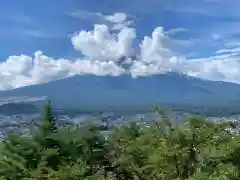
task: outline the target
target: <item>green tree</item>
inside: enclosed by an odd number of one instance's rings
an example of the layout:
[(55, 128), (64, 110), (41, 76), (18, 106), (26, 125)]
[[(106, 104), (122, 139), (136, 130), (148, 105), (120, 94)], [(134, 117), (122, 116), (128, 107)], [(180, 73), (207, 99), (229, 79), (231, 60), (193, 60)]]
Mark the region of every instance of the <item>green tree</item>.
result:
[(41, 127), (42, 132), (44, 136), (46, 136), (53, 133), (56, 133), (58, 129), (57, 127), (56, 120), (53, 116), (53, 112), (51, 102), (50, 100), (44, 107), (44, 113), (42, 122)]

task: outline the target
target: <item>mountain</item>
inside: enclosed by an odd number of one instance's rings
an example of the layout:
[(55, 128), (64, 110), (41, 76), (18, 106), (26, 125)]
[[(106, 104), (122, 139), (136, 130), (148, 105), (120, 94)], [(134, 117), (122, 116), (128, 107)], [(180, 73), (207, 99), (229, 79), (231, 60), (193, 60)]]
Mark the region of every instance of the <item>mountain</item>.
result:
[(203, 105), (231, 104), (240, 100), (240, 85), (232, 83), (207, 81), (185, 75), (181, 75), (174, 73), (165, 74), (143, 77), (133, 78), (127, 75), (115, 77), (109, 76), (95, 76), (91, 75), (87, 76), (76, 76), (65, 79), (43, 84), (34, 85), (6, 91), (0, 92), (0, 98), (17, 96), (40, 97), (46, 96), (51, 99), (55, 107), (60, 108), (87, 107), (85, 108), (108, 107), (141, 106), (146, 106), (166, 103), (171, 104)]

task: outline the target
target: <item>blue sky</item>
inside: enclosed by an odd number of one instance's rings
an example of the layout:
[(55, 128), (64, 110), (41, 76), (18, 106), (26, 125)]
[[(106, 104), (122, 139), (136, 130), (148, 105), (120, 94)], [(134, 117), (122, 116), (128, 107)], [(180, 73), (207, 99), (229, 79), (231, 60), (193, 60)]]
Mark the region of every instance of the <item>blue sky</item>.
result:
[[(218, 58), (217, 53), (221, 51), (226, 55), (231, 55), (234, 51), (234, 64), (238, 58), (237, 49), (240, 45), (240, 14), (239, 10), (240, 4), (240, 0), (173, 0), (123, 0), (119, 1), (105, 0), (90, 0), (86, 1), (82, 0), (43, 0), (39, 1), (35, 0), (26, 0), (22, 1), (16, 0), (6, 0), (1, 3), (0, 10), (0, 61), (7, 61), (8, 57), (14, 55), (18, 56), (22, 54), (32, 57), (35, 52), (40, 50), (49, 57), (57, 59), (62, 58), (71, 59), (80, 58), (82, 48), (78, 51), (74, 48), (69, 36), (76, 32), (83, 30), (92, 31), (94, 24), (109, 24), (103, 17), (119, 12), (125, 13), (133, 22), (130, 26), (136, 28), (136, 38), (133, 46), (137, 46), (142, 41), (144, 36), (150, 36), (155, 28), (160, 26), (169, 32), (168, 36), (171, 40), (170, 46), (173, 51), (188, 59), (198, 59), (210, 60)], [(216, 72), (223, 74), (225, 78), (223, 80), (237, 82), (240, 77), (237, 74), (233, 81), (228, 78), (233, 75), (231, 71), (227, 75), (222, 72)], [(201, 78), (211, 79), (206, 75), (201, 72)], [(190, 75), (200, 74), (195, 72)], [(217, 77), (212, 79), (222, 80)], [(219, 60), (223, 60), (222, 56)]]
[(150, 35), (153, 29), (158, 26), (162, 26), (166, 29), (183, 28), (187, 30), (186, 32), (178, 33), (175, 37), (182, 51), (186, 52), (190, 51), (190, 55), (195, 53), (200, 56), (207, 56), (217, 49), (224, 48), (224, 44), (237, 41), (240, 37), (240, 13), (237, 11), (240, 4), (239, 0), (232, 0), (228, 1), (220, 0), (201, 0), (197, 1), (191, 0), (166, 1), (160, 0), (123, 0), (119, 1), (101, 0), (90, 0), (86, 1), (80, 0), (44, 0), (40, 1), (32, 0), (25, 0), (24, 2), (16, 0), (2, 1), (0, 9), (0, 26), (1, 24), (0, 34), (1, 42), (0, 59), (5, 59), (9, 56), (23, 53), (30, 54), (40, 49), (45, 53), (54, 57), (62, 57), (75, 56), (78, 54), (74, 51), (67, 35), (82, 29), (91, 30), (94, 23), (101, 23), (97, 17), (87, 18), (75, 18), (68, 15), (76, 11), (83, 11), (95, 13), (110, 14), (117, 12), (124, 12), (136, 17), (136, 26), (138, 37), (140, 38), (145, 35)]

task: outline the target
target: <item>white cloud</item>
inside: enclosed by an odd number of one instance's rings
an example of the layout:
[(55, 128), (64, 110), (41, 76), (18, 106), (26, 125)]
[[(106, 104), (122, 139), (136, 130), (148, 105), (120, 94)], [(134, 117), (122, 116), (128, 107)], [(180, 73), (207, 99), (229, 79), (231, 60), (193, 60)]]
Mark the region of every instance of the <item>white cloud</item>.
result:
[(125, 71), (119, 67), (112, 61), (103, 61), (93, 60), (95, 61), (87, 60), (79, 60), (77, 59), (73, 61), (66, 59), (54, 59), (50, 57), (43, 55), (41, 51), (39, 51), (34, 54), (34, 56), (32, 57), (24, 55), (16, 56), (11, 56), (4, 62), (0, 63), (0, 90), (10, 89), (19, 87), (48, 82), (76, 75), (93, 74), (101, 76), (108, 75), (112, 75), (114, 76), (119, 75)]
[(107, 15), (103, 17), (106, 21), (108, 21), (113, 24), (111, 29), (114, 30), (120, 30), (125, 28), (129, 26), (134, 24), (134, 21), (130, 20), (129, 19), (127, 15), (127, 14), (120, 12), (116, 13), (115, 13), (111, 15)]
[(188, 30), (184, 28), (174, 28), (176, 29), (171, 29), (167, 31), (167, 34), (171, 35), (183, 32), (186, 32)]
[(113, 14), (107, 15), (101, 13), (85, 11), (83, 10), (79, 10), (68, 13), (68, 15), (74, 18), (85, 20), (103, 21), (110, 23), (111, 23), (111, 30), (120, 30), (134, 24), (134, 21), (130, 19), (129, 19), (128, 15), (122, 12), (118, 12)]
[(133, 53), (132, 42), (136, 37), (135, 29), (129, 28), (125, 28), (120, 31), (116, 36), (114, 36), (110, 33), (109, 28), (105, 25), (94, 25), (94, 30), (89, 32), (85, 31), (81, 31), (78, 33), (72, 36), (71, 40), (75, 49), (79, 51), (84, 55), (90, 58), (90, 59), (94, 59), (110, 61), (117, 61), (120, 57), (125, 56), (129, 56)]
[(240, 75), (239, 68), (240, 70), (240, 65), (239, 61), (240, 57), (237, 53), (231, 53), (233, 54), (228, 54), (216, 56), (205, 58), (194, 60), (192, 60), (192, 62), (188, 64), (187, 69), (187, 74), (197, 77), (209, 80), (224, 81), (229, 82), (240, 83)]
[(110, 21), (108, 22), (116, 23), (116, 24), (125, 22), (127, 19), (127, 15), (124, 13), (114, 13), (113, 15), (109, 15), (105, 16), (105, 20)]
[(134, 21), (129, 20), (127, 21), (126, 21), (122, 23), (113, 24), (112, 28), (110, 29), (115, 30), (119, 30), (124, 29), (124, 28), (134, 24)]
[[(168, 45), (171, 40), (168, 36), (167, 32), (164, 31), (163, 27), (157, 27), (150, 37), (145, 36), (138, 46), (132, 44), (137, 37), (135, 28), (124, 27), (118, 31), (112, 31), (107, 25), (95, 25), (92, 31), (81, 31), (72, 35), (71, 40), (73, 47), (85, 57), (81, 59), (57, 59), (44, 55), (41, 51), (37, 51), (33, 57), (28, 55), (10, 56), (0, 64), (0, 90), (12, 89), (24, 86), (48, 82), (76, 75), (82, 75), (91, 74), (101, 76), (109, 75), (114, 76), (118, 76), (124, 74), (129, 74), (134, 77), (139, 76), (144, 76), (156, 74), (161, 74), (172, 71), (186, 74), (210, 80), (220, 80), (240, 83), (240, 66), (239, 61), (240, 57), (238, 52), (230, 51), (224, 51), (225, 54), (199, 59), (188, 59), (182, 56), (178, 56)], [(127, 64), (128, 68), (122, 68)], [(128, 59), (121, 57), (129, 57)]]
[(216, 54), (220, 54), (229, 53), (240, 53), (240, 47), (236, 47), (238, 48), (228, 49), (222, 49), (217, 51)]
[(98, 17), (102, 17), (103, 15), (100, 13), (95, 13), (87, 11), (82, 10), (78, 10), (70, 13), (68, 13), (69, 16), (80, 19), (86, 20), (92, 18)]

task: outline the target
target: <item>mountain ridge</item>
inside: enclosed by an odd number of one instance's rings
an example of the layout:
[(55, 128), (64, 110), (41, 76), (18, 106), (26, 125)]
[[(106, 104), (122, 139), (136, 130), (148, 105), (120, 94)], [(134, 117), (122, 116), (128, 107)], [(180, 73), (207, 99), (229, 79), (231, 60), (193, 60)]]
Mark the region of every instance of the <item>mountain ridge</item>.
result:
[(96, 76), (92, 75), (84, 76), (79, 76), (79, 75), (47, 83), (34, 85), (0, 92), (0, 97), (17, 96), (27, 96), (31, 97), (46, 96), (59, 108), (77, 106), (112, 106), (133, 105), (131, 106), (144, 105), (152, 105), (162, 103), (189, 104), (197, 105), (198, 104), (229, 103), (232, 101), (239, 101), (238, 96), (240, 93), (240, 85), (232, 83), (217, 81), (207, 81), (190, 76), (177, 74), (178, 73), (169, 73), (165, 74), (133, 78), (129, 75), (117, 76)]

